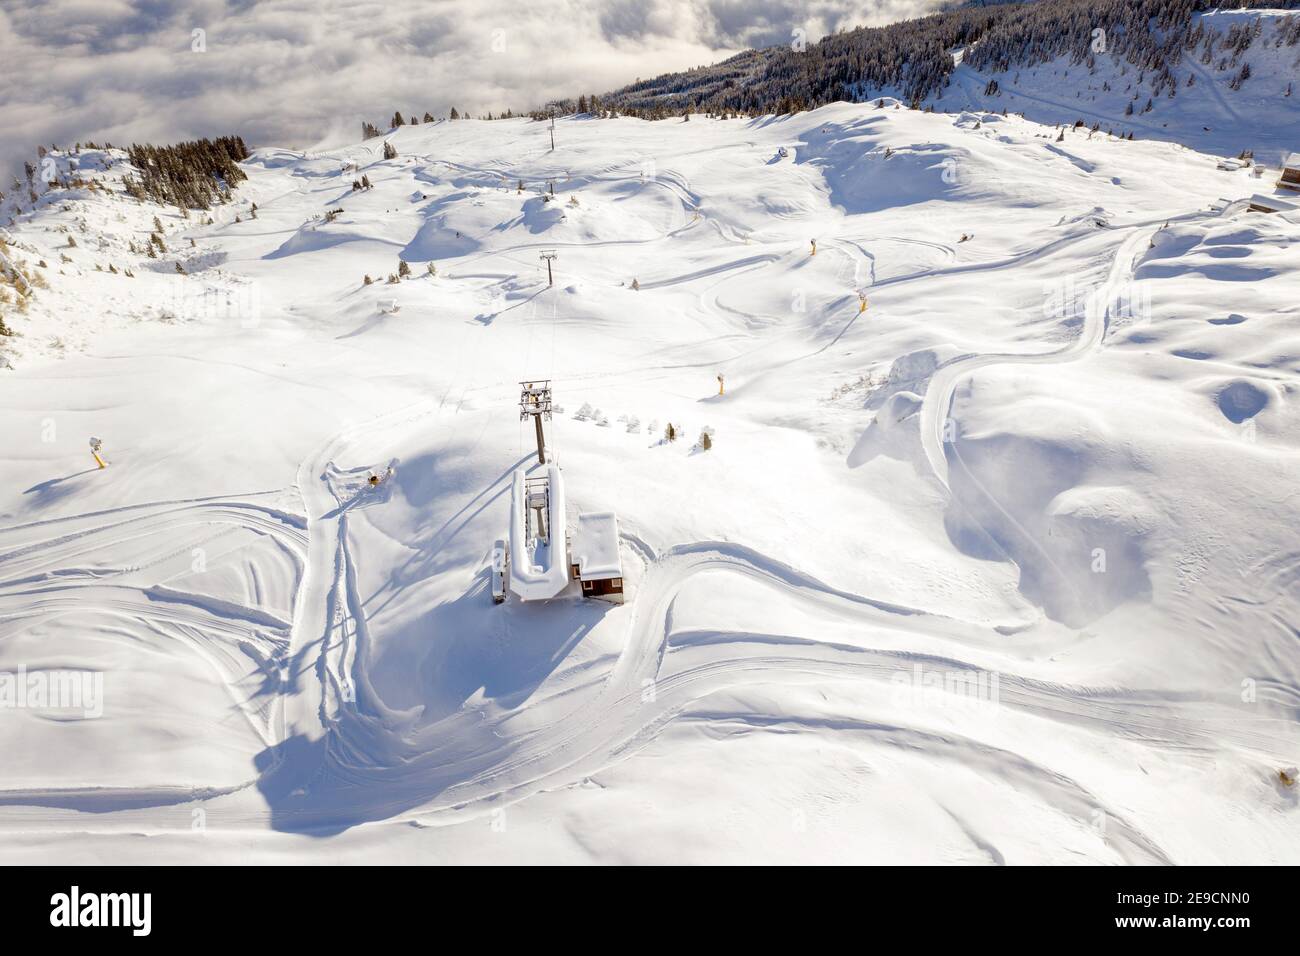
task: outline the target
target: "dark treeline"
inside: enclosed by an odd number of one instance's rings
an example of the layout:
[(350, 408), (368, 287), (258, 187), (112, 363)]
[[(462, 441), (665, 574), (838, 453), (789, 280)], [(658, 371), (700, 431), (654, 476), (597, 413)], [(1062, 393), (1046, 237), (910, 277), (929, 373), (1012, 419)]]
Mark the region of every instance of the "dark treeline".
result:
[[(959, 8), (881, 27), (845, 30), (798, 49), (788, 44), (743, 52), (719, 63), (642, 80), (603, 95), (587, 94), (553, 101), (528, 112), (487, 113), (482, 119), (582, 114), (598, 116), (627, 115), (653, 120), (702, 113), (726, 117), (793, 113), (840, 101), (863, 102), (894, 94), (913, 107), (941, 100), (955, 66), (952, 50), (965, 49), (965, 62), (984, 73), (1001, 73), (1066, 57), (1091, 69), (1099, 56), (1119, 57), (1137, 69), (1144, 96), (1176, 95), (1175, 69), (1185, 55), (1195, 56), (1209, 68), (1235, 71), (1230, 84), (1235, 89), (1250, 78), (1250, 66), (1238, 59), (1261, 35), (1262, 20), (1218, 31), (1193, 16), (1209, 9), (1298, 8), (1300, 0), (1041, 0)], [(1300, 16), (1288, 16), (1264, 42), (1293, 46), (1300, 42)], [(419, 122), (413, 113), (407, 121), (398, 111), (388, 129)], [(383, 135), (382, 129), (368, 122), (362, 126), (366, 138)], [(996, 94), (1001, 86), (991, 79), (985, 93)], [(468, 118), (453, 108), (449, 119)]]
[[(386, 130), (368, 121), (362, 121), (362, 131), (363, 139), (375, 138), (384, 135), (388, 132), (407, 125), (418, 125), (422, 122), (414, 113), (410, 114), (409, 119), (405, 118), (400, 111), (396, 111), (390, 121)], [(478, 118), (488, 120), (513, 118), (518, 115), (512, 110), (508, 109), (495, 115), (491, 111)], [(469, 113), (461, 114), (454, 106), (446, 119), (453, 120), (466, 119), (470, 118)], [(426, 110), (423, 115), (423, 123), (428, 124), (438, 120)]]
[[(1193, 14), (1209, 8), (1296, 7), (1298, 2), (1210, 2), (1206, 0), (1110, 0), (1101, 3), (1064, 0), (1053, 4), (1027, 5), (1018, 16), (998, 22), (966, 56), (971, 66), (984, 72), (1004, 72), (1015, 67), (1038, 65), (1063, 56), (1092, 68), (1098, 55), (1093, 48), (1096, 29), (1104, 31), (1105, 53), (1124, 59), (1151, 80), (1151, 95), (1156, 96), (1167, 90), (1172, 96), (1178, 85), (1173, 71), (1186, 53), (1197, 51), (1201, 63), (1218, 70), (1240, 69), (1232, 84), (1234, 88), (1250, 76), (1248, 66), (1239, 63), (1239, 56), (1262, 34), (1262, 21), (1257, 19), (1251, 24), (1234, 24), (1226, 33), (1206, 28), (1204, 21), (1194, 19)], [(1272, 42), (1294, 46), (1300, 39), (1300, 17), (1286, 17)]]
[(216, 139), (203, 139), (171, 145), (134, 144), (128, 148), (129, 159), (139, 175), (126, 177), (124, 184), (128, 194), (138, 199), (187, 208), (207, 209), (215, 202), (224, 201), (225, 193), (247, 177), (237, 164), (250, 155), (241, 136), (224, 136)]
[[(1233, 29), (1225, 35), (1193, 23), (1193, 14), (1210, 9), (1245, 8), (1296, 8), (1300, 0), (1047, 0), (1040, 2), (963, 8), (877, 28), (861, 28), (834, 34), (799, 51), (787, 45), (747, 51), (717, 64), (640, 81), (602, 96), (554, 102), (550, 108), (557, 113), (611, 111), (653, 119), (696, 112), (745, 115), (795, 112), (839, 101), (862, 102), (889, 91), (914, 106), (929, 98), (940, 99), (954, 67), (951, 49), (966, 47), (966, 61), (980, 71), (1001, 72), (1069, 56), (1076, 62), (1091, 61), (1098, 27), (1106, 32), (1106, 53), (1120, 56), (1152, 76), (1153, 95), (1174, 82), (1171, 71), (1185, 51), (1201, 47), (1201, 61), (1220, 69), (1236, 65), (1234, 57), (1254, 40), (1259, 28)], [(1300, 37), (1300, 18), (1285, 19), (1278, 42), (1295, 44)]]
[(969, 44), (984, 36), (998, 21), (1012, 15), (1021, 5), (961, 9), (878, 28), (861, 28), (832, 35), (799, 51), (787, 45), (742, 53), (716, 65), (642, 81), (601, 97), (601, 102), (622, 113), (652, 118), (686, 111), (747, 114), (786, 113), (815, 108), (834, 101), (868, 99), (871, 92), (886, 88), (897, 90), (904, 99), (914, 103), (941, 89), (953, 65), (948, 49)]

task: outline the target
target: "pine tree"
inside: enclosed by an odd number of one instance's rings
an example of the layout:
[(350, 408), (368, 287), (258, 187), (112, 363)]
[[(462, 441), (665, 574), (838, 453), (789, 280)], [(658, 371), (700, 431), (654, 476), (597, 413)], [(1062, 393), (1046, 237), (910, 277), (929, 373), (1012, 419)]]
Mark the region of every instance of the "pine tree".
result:
[(404, 259), (399, 259), (398, 275), (403, 278), (410, 276), (411, 272), (409, 265)]

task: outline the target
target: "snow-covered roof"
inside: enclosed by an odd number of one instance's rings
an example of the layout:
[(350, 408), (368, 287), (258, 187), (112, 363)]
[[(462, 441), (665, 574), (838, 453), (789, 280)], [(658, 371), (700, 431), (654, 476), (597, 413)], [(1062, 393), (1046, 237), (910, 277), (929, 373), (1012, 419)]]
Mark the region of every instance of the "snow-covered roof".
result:
[(1249, 201), (1252, 205), (1256, 205), (1276, 210), (1294, 210), (1300, 208), (1300, 203), (1290, 199), (1284, 199), (1278, 196), (1261, 194), (1258, 193), (1251, 196)]
[(1283, 168), (1300, 169), (1300, 152), (1291, 152), (1286, 158), (1283, 164)]
[(617, 517), (614, 512), (580, 513), (572, 536), (571, 549), (572, 559), (578, 566), (580, 580), (598, 580), (621, 576), (619, 552)]
[(557, 596), (568, 584), (568, 567), (565, 550), (565, 498), (563, 477), (558, 466), (553, 464), (547, 467), (545, 500), (550, 504), (547, 522), (549, 529), (549, 545), (543, 545), (529, 539), (527, 527), (528, 490), (525, 468), (516, 469), (512, 479), (511, 508), (509, 527), (510, 555), (509, 575), (510, 590), (523, 600), (545, 600)]

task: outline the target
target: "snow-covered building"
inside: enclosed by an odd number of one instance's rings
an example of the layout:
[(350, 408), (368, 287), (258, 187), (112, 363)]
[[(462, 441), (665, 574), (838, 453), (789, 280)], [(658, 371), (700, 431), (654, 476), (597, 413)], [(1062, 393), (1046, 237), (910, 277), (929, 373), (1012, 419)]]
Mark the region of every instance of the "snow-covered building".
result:
[(517, 469), (512, 477), (511, 510), (507, 536), (494, 544), (491, 573), (493, 602), (502, 603), (510, 592), (523, 601), (545, 601), (562, 596), (571, 581), (578, 582), (583, 597), (599, 597), (623, 603), (624, 585), (620, 561), (617, 517), (614, 512), (580, 513), (572, 524), (567, 521), (564, 482), (560, 467), (551, 463), (542, 474), (528, 477), (524, 468)]
[(553, 464), (540, 476), (528, 478), (524, 468), (517, 469), (512, 477), (511, 510), (508, 531), (508, 552), (504, 557), (504, 573), (510, 591), (524, 601), (552, 599), (567, 586), (566, 559), (566, 513), (563, 477), (558, 466)]
[(584, 597), (601, 597), (621, 603), (624, 597), (624, 585), (620, 561), (617, 517), (613, 511), (579, 514), (570, 545), (571, 575), (574, 580), (579, 581)]
[(1286, 188), (1300, 191), (1300, 152), (1293, 152), (1287, 156), (1282, 165), (1282, 169), (1276, 184), (1280, 188)]
[(1248, 199), (1248, 211), (1257, 212), (1273, 213), (1300, 209), (1300, 203), (1292, 200), (1273, 195), (1255, 194)]

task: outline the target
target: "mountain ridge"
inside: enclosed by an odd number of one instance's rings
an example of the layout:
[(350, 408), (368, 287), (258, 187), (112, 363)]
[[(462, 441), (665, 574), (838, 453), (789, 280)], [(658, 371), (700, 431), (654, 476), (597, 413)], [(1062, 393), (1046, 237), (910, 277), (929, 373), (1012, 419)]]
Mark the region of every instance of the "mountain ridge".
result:
[[(1300, 99), (1292, 96), (1291, 82), (1300, 79), (1300, 18), (1297, 0), (1216, 4), (1203, 0), (1141, 0), (1135, 3), (1094, 4), (1080, 0), (960, 8), (882, 27), (863, 27), (810, 43), (748, 50), (712, 65), (638, 81), (605, 94), (555, 102), (549, 108), (562, 112), (612, 112), (652, 119), (695, 113), (748, 116), (793, 113), (839, 101), (868, 102), (883, 96), (895, 97), (914, 108), (948, 111), (967, 109), (1016, 110), (1039, 122), (1072, 123), (1088, 114), (1120, 135), (1153, 136), (1203, 148), (1219, 147), (1211, 138), (1196, 136), (1196, 124), (1187, 120), (1166, 128), (1142, 118), (1145, 113), (1163, 114), (1187, 83), (1205, 82), (1217, 114), (1236, 93), (1272, 98), (1300, 123)], [(1265, 130), (1242, 129), (1240, 139), (1263, 133), (1261, 146), (1271, 161), (1295, 146)], [(1122, 79), (1132, 112), (1120, 100), (1106, 113), (1090, 108), (1096, 93), (1108, 92)], [(1005, 95), (1006, 79), (1051, 65), (1058, 80), (1016, 85)], [(1034, 102), (1059, 91), (1080, 101), (1073, 113), (1067, 104)], [(1089, 75), (1066, 83), (1063, 74), (1080, 65)], [(971, 90), (971, 78), (983, 79), (983, 89)], [(1257, 148), (1245, 141), (1230, 152)], [(1088, 87), (1088, 76), (1096, 77), (1095, 90)]]

